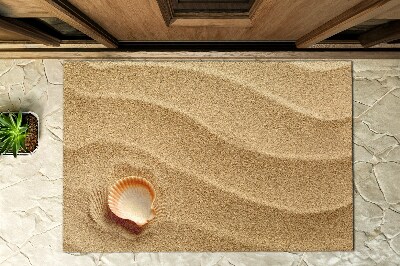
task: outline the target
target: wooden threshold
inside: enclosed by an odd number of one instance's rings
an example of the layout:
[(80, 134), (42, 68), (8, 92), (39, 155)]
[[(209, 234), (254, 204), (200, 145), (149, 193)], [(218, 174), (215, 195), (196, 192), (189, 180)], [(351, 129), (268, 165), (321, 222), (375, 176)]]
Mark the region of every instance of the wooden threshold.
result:
[(116, 38), (115, 38), (95, 22), (78, 9), (65, 0), (38, 0), (44, 9), (56, 17), (82, 32), (83, 33), (109, 48), (118, 48), (118, 42)]
[(400, 4), (398, 0), (365, 0), (351, 8), (308, 33), (300, 38), (296, 42), (296, 46), (299, 48), (305, 48), (309, 47), (313, 45), (353, 26), (359, 24), (380, 14)]
[(386, 42), (388, 42), (400, 39), (400, 21), (393, 21), (374, 28), (360, 35), (359, 38), (360, 43), (365, 47), (371, 47), (378, 44)]
[(17, 49), (0, 49), (0, 58), (7, 59), (76, 59), (80, 60), (91, 59), (117, 59), (122, 60), (126, 59), (133, 60), (276, 60), (280, 59), (285, 60), (305, 60), (344, 59), (348, 60), (353, 59), (400, 59), (400, 49), (371, 49), (367, 50), (363, 49), (353, 50), (330, 50), (312, 49), (305, 51), (250, 51), (220, 52), (216, 51), (212, 52), (180, 51), (170, 52), (172, 51), (135, 51), (100, 48), (102, 49), (86, 48), (75, 49), (65, 48), (33, 48), (29, 49), (23, 48)]

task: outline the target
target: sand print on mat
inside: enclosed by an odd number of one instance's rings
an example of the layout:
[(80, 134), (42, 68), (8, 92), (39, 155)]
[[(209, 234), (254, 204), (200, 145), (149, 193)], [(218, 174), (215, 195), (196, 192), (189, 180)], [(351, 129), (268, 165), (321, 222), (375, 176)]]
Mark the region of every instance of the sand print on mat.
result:
[[(278, 251), (351, 250), (353, 245), (352, 164), (352, 87), (351, 62), (255, 62), (172, 62), (65, 62), (64, 116), (64, 250), (71, 252), (189, 251)], [(120, 178), (132, 175), (147, 178), (154, 186), (156, 193), (156, 217), (141, 230), (130, 224), (123, 225), (113, 217), (106, 205), (107, 188)]]

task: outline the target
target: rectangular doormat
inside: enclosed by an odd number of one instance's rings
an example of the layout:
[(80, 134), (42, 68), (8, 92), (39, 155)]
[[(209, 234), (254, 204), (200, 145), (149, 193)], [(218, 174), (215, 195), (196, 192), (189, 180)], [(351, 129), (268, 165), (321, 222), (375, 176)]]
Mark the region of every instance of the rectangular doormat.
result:
[(277, 62), (249, 61), (244, 62), (222, 61), (164, 61), (160, 62), (66, 62), (64, 92), (64, 252), (203, 251), (328, 251), (353, 249), (352, 157), (352, 73), (351, 62), (341, 61)]

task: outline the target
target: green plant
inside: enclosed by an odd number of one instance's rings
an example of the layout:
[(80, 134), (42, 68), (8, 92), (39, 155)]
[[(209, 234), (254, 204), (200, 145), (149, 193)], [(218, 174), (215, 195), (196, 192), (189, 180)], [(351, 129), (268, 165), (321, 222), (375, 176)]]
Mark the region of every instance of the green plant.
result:
[(20, 111), (17, 116), (13, 113), (5, 114), (0, 114), (0, 154), (13, 151), (12, 152), (15, 158), (17, 154), (21, 148), (26, 152), (25, 141), (27, 134), (28, 127), (26, 124), (22, 124), (22, 114)]

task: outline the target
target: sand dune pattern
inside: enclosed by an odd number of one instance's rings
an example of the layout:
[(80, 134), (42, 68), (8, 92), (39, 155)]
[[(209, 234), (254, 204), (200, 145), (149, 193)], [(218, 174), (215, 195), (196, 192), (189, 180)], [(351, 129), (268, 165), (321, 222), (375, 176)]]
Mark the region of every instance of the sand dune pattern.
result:
[[(351, 250), (353, 246), (352, 159), (351, 128), (352, 124), (351, 98), (351, 62), (187, 62), (69, 62), (65, 64), (64, 113), (64, 250), (72, 252), (159, 251), (248, 251)], [(118, 179), (130, 175), (145, 177), (154, 185), (157, 194), (155, 203), (157, 216), (142, 229), (111, 214), (106, 204), (107, 188)]]

